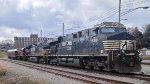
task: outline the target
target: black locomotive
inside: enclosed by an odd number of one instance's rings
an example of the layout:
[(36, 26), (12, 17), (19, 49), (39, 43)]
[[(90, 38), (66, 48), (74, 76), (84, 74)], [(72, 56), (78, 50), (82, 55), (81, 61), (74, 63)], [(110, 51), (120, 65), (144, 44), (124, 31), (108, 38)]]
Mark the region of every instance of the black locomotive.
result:
[(48, 43), (47, 42), (38, 44), (35, 44), (27, 47), (22, 50), (24, 54), (20, 55), (15, 55), (21, 59), (26, 60), (35, 61), (41, 63), (47, 63), (51, 64), (62, 65), (78, 67), (84, 68), (97, 69), (109, 71), (115, 71), (121, 73), (126, 73), (137, 72), (141, 71), (141, 58), (136, 48), (136, 42), (134, 37), (128, 33), (127, 32), (125, 27), (123, 24), (119, 24), (116, 22), (103, 22), (102, 24), (96, 25), (92, 28), (83, 30), (78, 32), (56, 38), (52, 41)]

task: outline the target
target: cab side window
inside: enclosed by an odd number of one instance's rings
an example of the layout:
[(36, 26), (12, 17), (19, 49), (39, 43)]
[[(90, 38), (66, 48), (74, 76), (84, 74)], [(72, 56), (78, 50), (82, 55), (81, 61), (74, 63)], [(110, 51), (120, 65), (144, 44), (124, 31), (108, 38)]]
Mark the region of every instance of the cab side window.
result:
[(82, 37), (82, 32), (78, 32), (79, 38)]
[(77, 38), (77, 34), (73, 34), (73, 38)]

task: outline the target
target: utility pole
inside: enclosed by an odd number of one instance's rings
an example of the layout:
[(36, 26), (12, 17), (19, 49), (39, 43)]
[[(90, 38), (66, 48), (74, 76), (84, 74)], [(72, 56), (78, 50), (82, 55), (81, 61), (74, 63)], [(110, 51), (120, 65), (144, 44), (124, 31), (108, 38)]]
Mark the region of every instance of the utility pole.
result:
[(64, 23), (62, 23), (62, 27), (63, 26), (62, 28), (63, 34), (64, 37)]
[(118, 23), (119, 21), (119, 25), (120, 27), (121, 17), (121, 0), (119, 0), (119, 19)]
[(40, 32), (41, 36), (42, 38), (42, 28)]

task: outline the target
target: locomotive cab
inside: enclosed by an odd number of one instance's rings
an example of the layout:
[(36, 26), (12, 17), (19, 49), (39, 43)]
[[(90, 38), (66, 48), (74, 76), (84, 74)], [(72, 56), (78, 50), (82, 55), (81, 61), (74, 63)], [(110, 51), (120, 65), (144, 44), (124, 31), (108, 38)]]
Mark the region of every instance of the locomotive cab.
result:
[(101, 49), (104, 53), (108, 55), (107, 58), (107, 62), (104, 64), (106, 65), (105, 68), (107, 70), (114, 70), (118, 72), (123, 73), (137, 72), (141, 71), (141, 59), (137, 50), (136, 46), (136, 42), (134, 37), (128, 33), (127, 32), (125, 26), (124, 27), (121, 23), (120, 25), (114, 25), (116, 26), (110, 25), (112, 26), (108, 25), (104, 25), (99, 28), (99, 35), (100, 37), (98, 38), (102, 39), (103, 47), (103, 49)]

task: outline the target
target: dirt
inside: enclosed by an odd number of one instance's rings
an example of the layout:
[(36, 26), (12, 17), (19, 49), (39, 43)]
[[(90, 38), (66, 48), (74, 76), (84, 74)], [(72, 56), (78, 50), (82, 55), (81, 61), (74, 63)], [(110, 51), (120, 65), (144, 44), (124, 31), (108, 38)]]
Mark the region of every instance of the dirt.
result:
[(0, 64), (4, 66), (2, 67), (7, 67), (7, 74), (5, 76), (1, 76), (0, 79), (0, 84), (84, 84), (83, 82), (77, 81), (72, 79), (66, 78), (60, 76), (54, 75), (56, 74), (52, 74), (45, 72), (29, 68), (15, 64), (11, 63), (1, 60), (0, 59)]

